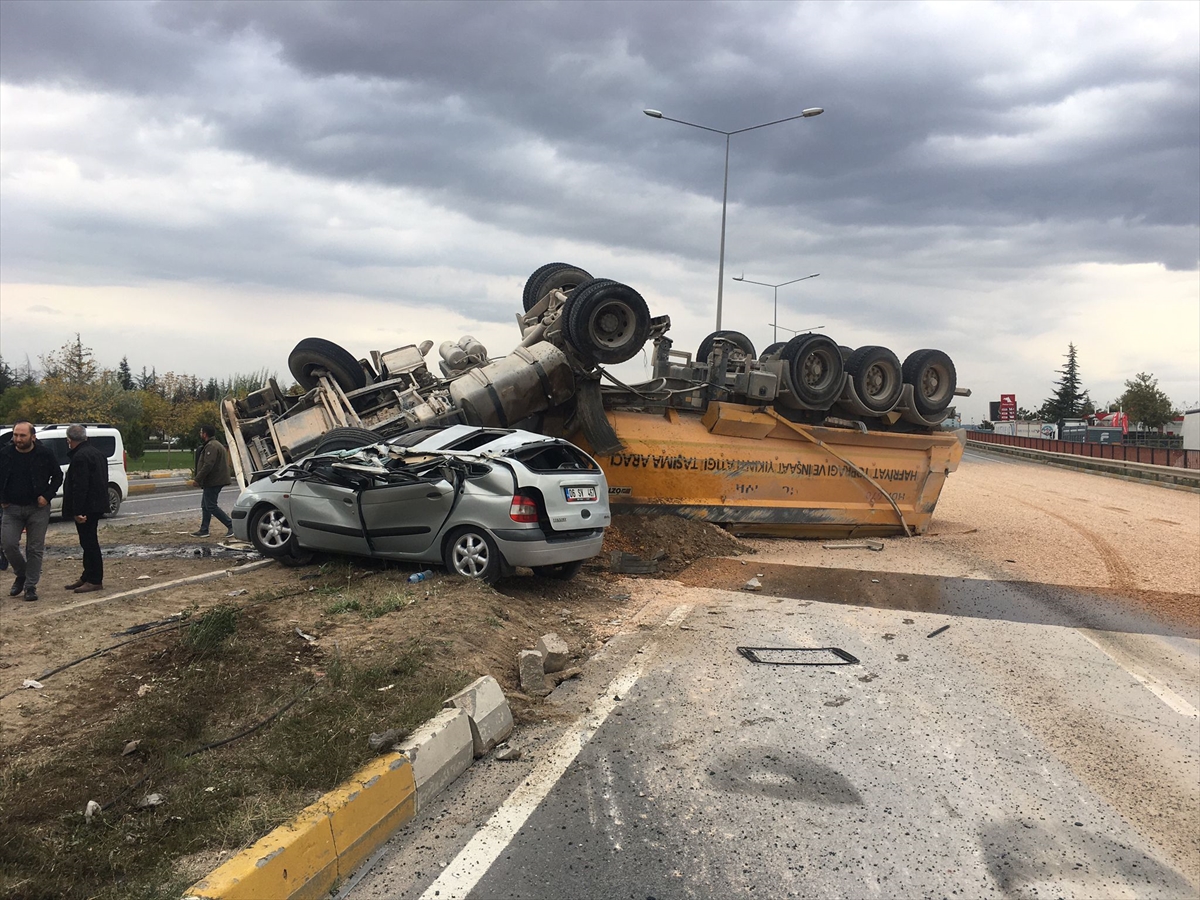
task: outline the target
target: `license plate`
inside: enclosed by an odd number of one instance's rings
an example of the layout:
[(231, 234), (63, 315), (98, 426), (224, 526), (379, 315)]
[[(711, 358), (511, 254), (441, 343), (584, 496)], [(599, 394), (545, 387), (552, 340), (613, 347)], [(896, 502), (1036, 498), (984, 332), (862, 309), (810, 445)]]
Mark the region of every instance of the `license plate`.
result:
[(584, 502), (595, 501), (597, 498), (595, 487), (591, 486), (585, 487), (564, 487), (564, 494), (567, 502)]

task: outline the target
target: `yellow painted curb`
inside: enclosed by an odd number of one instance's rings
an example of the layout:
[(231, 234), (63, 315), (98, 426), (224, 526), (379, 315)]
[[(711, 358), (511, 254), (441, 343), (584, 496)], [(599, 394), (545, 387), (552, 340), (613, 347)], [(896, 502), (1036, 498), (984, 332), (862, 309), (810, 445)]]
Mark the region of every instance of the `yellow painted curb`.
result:
[(185, 897), (212, 900), (305, 900), (324, 896), (339, 878), (345, 879), (385, 841), (395, 829), (413, 818), (417, 807), (416, 788), (411, 765), (406, 757), (391, 752), (369, 763), (345, 783), (302, 811), (295, 820), (275, 830), (213, 871), (187, 891)]
[(158, 486), (154, 484), (131, 484), (129, 485), (128, 494), (130, 496), (141, 494), (152, 493), (156, 491)]

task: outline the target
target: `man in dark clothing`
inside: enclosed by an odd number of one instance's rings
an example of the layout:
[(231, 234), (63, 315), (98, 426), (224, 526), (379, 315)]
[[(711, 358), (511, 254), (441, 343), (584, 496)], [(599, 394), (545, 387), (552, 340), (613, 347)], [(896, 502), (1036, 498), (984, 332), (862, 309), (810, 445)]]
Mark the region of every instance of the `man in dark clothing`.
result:
[[(24, 600), (34, 601), (38, 599), (36, 587), (41, 575), (45, 539), (50, 517), (50, 503), (63, 482), (63, 474), (52, 450), (36, 441), (32, 424), (21, 420), (14, 425), (11, 442), (0, 450), (0, 506), (3, 510), (3, 519), (0, 525), (0, 543), (16, 577), (8, 595), (15, 597), (24, 591)], [(20, 540), (22, 532), (26, 532), (25, 554), (21, 551)]]
[(73, 517), (83, 555), (83, 572), (80, 578), (64, 588), (78, 594), (101, 590), (103, 581), (103, 559), (97, 534), (98, 522), (108, 508), (108, 460), (103, 452), (88, 442), (85, 427), (74, 423), (66, 429), (69, 463), (64, 485), (62, 513), (66, 517)]
[(194, 478), (194, 483), (202, 489), (202, 520), (199, 530), (193, 536), (208, 537), (210, 520), (213, 516), (227, 528), (227, 536), (233, 535), (232, 520), (218, 505), (218, 499), (221, 489), (229, 484), (230, 478), (228, 462), (224, 446), (220, 442), (213, 440), (215, 430), (212, 425), (200, 425), (201, 446), (197, 451)]

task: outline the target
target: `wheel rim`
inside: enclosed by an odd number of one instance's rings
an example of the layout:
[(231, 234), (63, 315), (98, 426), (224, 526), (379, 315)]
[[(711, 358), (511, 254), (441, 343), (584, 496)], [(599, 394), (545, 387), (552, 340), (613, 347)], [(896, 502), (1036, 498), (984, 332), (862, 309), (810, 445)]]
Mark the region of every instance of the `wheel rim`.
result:
[(940, 366), (931, 365), (922, 373), (921, 382), (921, 393), (929, 401), (935, 403), (940, 401), (947, 381), (946, 374)]
[(802, 377), (805, 385), (814, 390), (819, 390), (823, 388), (828, 380), (831, 370), (829, 361), (822, 352), (817, 351), (806, 355), (802, 363)]
[(273, 550), (282, 550), (292, 535), (292, 530), (290, 524), (285, 516), (277, 510), (272, 510), (259, 518), (256, 528), (256, 535), (263, 546)]
[(108, 493), (108, 513), (111, 515), (115, 515), (121, 503), (121, 496), (118, 490), (114, 488), (109, 488)]
[(453, 566), (458, 573), (467, 577), (479, 577), (487, 570), (490, 560), (489, 549), (485, 540), (479, 535), (473, 533), (463, 535), (455, 542), (452, 553)]
[(636, 318), (625, 304), (617, 302), (611, 302), (600, 306), (592, 316), (589, 326), (592, 335), (596, 343), (612, 349), (620, 348), (631, 340), (636, 329)]

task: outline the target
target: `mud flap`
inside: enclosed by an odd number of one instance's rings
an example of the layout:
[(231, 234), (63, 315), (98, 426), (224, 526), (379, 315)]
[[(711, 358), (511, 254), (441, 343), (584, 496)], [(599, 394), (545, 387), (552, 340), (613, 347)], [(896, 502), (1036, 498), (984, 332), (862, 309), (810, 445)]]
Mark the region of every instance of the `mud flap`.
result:
[(625, 448), (605, 415), (601, 394), (600, 382), (596, 379), (582, 379), (577, 383), (575, 420), (574, 425), (583, 432), (593, 455), (609, 455), (620, 451)]

